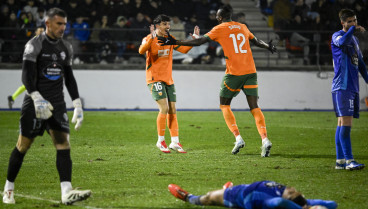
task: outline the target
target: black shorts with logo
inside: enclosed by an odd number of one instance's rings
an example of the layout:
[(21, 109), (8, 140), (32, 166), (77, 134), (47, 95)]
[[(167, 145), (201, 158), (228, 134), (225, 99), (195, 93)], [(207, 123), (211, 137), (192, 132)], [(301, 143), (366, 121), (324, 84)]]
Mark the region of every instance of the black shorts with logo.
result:
[(38, 119), (36, 118), (34, 105), (33, 101), (30, 96), (26, 95), (24, 99), (21, 111), (20, 124), (20, 134), (26, 137), (30, 138), (34, 138), (37, 136), (42, 136), (45, 130), (49, 131), (50, 129), (68, 133), (70, 132), (69, 124), (69, 120), (67, 115), (67, 111), (65, 102), (54, 103), (52, 104), (54, 109), (52, 112), (52, 117), (46, 120)]

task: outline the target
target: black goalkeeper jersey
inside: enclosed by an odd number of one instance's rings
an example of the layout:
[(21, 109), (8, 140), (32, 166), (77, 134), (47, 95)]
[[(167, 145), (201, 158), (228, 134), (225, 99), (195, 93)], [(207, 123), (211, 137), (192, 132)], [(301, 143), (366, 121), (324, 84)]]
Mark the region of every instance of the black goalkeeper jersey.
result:
[(34, 83), (36, 88), (45, 99), (53, 103), (62, 102), (64, 101), (63, 89), (64, 83), (64, 76), (66, 70), (71, 70), (73, 51), (72, 47), (70, 43), (62, 39), (56, 40), (52, 40), (44, 33), (40, 34), (40, 35), (33, 38), (27, 42), (23, 55), (23, 62), (28, 61), (35, 62), (37, 67), (37, 71), (34, 79)]

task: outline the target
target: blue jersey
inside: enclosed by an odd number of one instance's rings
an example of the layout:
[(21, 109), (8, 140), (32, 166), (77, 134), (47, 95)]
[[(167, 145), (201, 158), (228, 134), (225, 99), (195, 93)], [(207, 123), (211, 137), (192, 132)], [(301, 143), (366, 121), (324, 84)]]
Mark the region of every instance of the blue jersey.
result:
[(359, 67), (359, 61), (362, 60), (362, 54), (359, 48), (359, 42), (357, 38), (353, 34), (355, 30), (355, 26), (353, 26), (346, 32), (341, 30), (333, 34), (331, 44), (333, 60), (334, 70), (335, 74), (332, 83), (332, 92), (339, 90), (345, 90), (358, 93), (359, 91), (359, 79), (358, 75)]
[(261, 181), (250, 184), (246, 185), (239, 185), (226, 189), (224, 195), (224, 203), (227, 207), (250, 208), (248, 209), (255, 208), (262, 208), (265, 200), (274, 198), (275, 197), (281, 197), (286, 187), (278, 183), (271, 181)]

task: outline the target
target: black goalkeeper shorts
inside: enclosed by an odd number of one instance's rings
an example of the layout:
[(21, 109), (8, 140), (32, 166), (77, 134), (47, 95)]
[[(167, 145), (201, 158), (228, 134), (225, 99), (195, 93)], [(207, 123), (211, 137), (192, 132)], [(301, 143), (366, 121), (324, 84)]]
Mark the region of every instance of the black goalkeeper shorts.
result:
[(30, 96), (25, 96), (21, 111), (20, 124), (20, 134), (26, 137), (30, 138), (34, 138), (37, 136), (42, 136), (45, 130), (49, 131), (50, 129), (68, 133), (70, 132), (68, 115), (67, 114), (66, 106), (65, 102), (56, 103), (52, 104), (54, 109), (50, 118), (46, 120), (36, 118), (35, 110), (33, 101)]

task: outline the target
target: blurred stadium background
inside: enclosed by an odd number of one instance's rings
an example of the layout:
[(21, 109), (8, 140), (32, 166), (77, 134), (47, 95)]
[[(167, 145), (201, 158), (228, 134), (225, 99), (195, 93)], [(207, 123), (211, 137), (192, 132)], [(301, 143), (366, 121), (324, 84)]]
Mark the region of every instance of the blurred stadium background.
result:
[[(145, 57), (136, 53), (142, 38), (149, 33), (149, 26), (156, 15), (162, 13), (172, 16), (171, 30), (173, 35), (180, 39), (187, 38), (196, 24), (200, 26), (203, 35), (218, 23), (215, 18), (216, 11), (221, 5), (230, 4), (234, 10), (233, 19), (246, 24), (257, 37), (267, 42), (272, 39), (277, 45), (278, 53), (272, 54), (266, 50), (251, 46), (260, 81), (261, 98), (272, 98), (276, 94), (273, 88), (276, 86), (286, 99), (287, 104), (269, 105), (278, 99), (259, 102), (268, 109), (332, 109), (329, 93), (333, 71), (330, 45), (332, 33), (341, 29), (338, 12), (342, 8), (350, 8), (356, 11), (359, 24), (366, 28), (368, 21), (367, 1), (358, 0), (187, 0), (72, 0), (68, 1), (52, 0), (1, 0), (0, 39), (0, 79), (2, 86), (0, 93), (0, 108), (7, 108), (6, 99), (20, 84), (21, 59), (25, 43), (31, 38), (38, 27), (44, 27), (44, 14), (50, 7), (60, 7), (68, 13), (68, 25), (64, 38), (72, 43), (75, 53), (73, 64), (87, 108), (104, 108), (127, 109), (156, 108), (144, 86)], [(184, 105), (182, 108), (196, 109), (217, 108), (217, 91), (220, 80), (225, 69), (223, 56), (218, 43), (212, 42), (192, 50), (186, 55), (174, 53), (174, 71), (183, 71), (172, 74), (178, 86), (193, 81), (193, 89), (201, 88), (201, 81), (212, 83), (205, 89), (213, 89), (203, 93), (211, 91), (213, 95), (199, 97), (209, 102), (208, 107)], [(129, 92), (124, 89), (123, 82), (129, 82), (139, 94), (148, 99), (139, 100), (137, 105), (127, 104), (123, 94)], [(368, 43), (367, 32), (359, 35), (360, 47), (367, 63)], [(177, 87), (179, 100), (187, 101), (194, 97), (183, 87)], [(121, 98), (111, 102), (112, 106), (100, 105), (97, 101), (112, 97), (119, 97), (120, 94)], [(95, 81), (100, 82), (97, 89), (104, 93), (105, 97), (91, 98), (92, 94), (100, 93), (90, 89), (96, 89)], [(361, 99), (368, 95), (368, 90), (361, 81)], [(294, 96), (306, 97), (311, 95), (310, 101), (305, 101)], [(14, 108), (20, 107), (21, 101), (16, 101)], [(325, 94), (313, 95), (313, 92), (325, 92)], [(100, 79), (102, 75), (113, 80)], [(200, 80), (196, 82), (192, 79), (199, 76)], [(247, 108), (239, 105), (234, 108)], [(112, 83), (118, 84), (111, 88)], [(283, 75), (276, 78), (276, 74)], [(124, 80), (119, 83), (119, 78)], [(308, 105), (296, 105), (305, 103)], [(151, 104), (146, 106), (141, 104)]]

